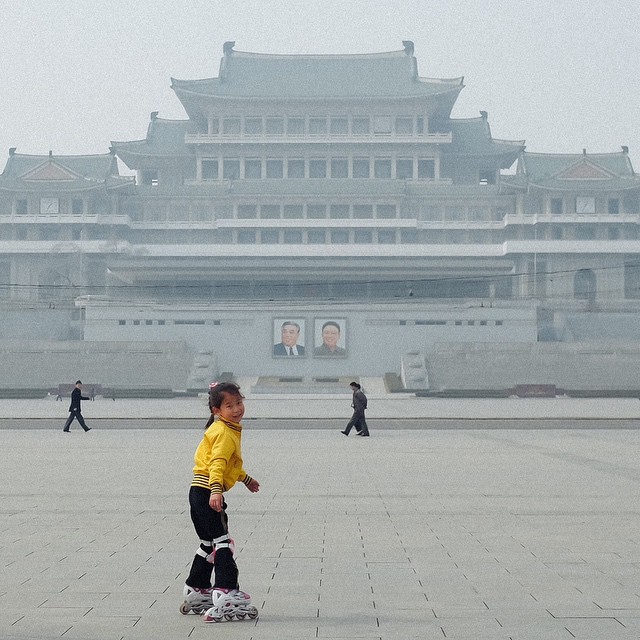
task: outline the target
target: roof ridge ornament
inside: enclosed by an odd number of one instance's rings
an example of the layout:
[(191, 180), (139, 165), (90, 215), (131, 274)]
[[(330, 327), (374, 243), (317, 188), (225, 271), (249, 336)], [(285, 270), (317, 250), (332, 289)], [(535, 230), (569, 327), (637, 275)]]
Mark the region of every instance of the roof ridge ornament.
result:
[(413, 56), (414, 54), (414, 42), (410, 40), (403, 40), (402, 43), (404, 50), (405, 54), (409, 56)]
[(223, 55), (230, 55), (234, 53), (233, 49), (236, 43), (235, 41), (227, 41), (223, 43)]

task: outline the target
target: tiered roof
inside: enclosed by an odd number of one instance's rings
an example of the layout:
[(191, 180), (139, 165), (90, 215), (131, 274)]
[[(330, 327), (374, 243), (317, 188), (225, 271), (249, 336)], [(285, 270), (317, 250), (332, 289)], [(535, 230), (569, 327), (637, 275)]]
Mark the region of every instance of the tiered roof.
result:
[(190, 126), (190, 120), (176, 120), (157, 118), (157, 112), (152, 112), (146, 138), (142, 140), (130, 141), (112, 141), (111, 146), (112, 151), (118, 155), (129, 168), (138, 168), (141, 158), (151, 157), (160, 158), (164, 157), (173, 159), (190, 155), (185, 144), (185, 136)]
[(362, 98), (405, 98), (449, 94), (457, 95), (463, 86), (463, 78), (447, 79), (431, 79), (418, 77), (416, 60), (407, 44), (404, 50), (383, 53), (348, 55), (285, 55), (263, 54), (234, 51), (232, 47), (226, 46), (218, 77), (198, 80), (181, 80), (172, 78), (172, 87), (181, 100), (194, 96), (246, 98), (299, 98), (303, 99)]
[(519, 159), (517, 174), (513, 176), (503, 176), (503, 184), (523, 188), (530, 187), (558, 191), (615, 191), (640, 188), (640, 177), (634, 171), (629, 157), (627, 148), (623, 147), (621, 152), (588, 154), (584, 149), (582, 154), (551, 154), (522, 152)]
[(15, 191), (70, 191), (89, 190), (103, 187), (114, 188), (130, 184), (132, 179), (119, 175), (116, 157), (112, 154), (76, 155), (55, 155), (51, 152), (47, 155), (38, 155), (18, 154), (12, 148), (4, 170), (0, 177), (0, 189)]

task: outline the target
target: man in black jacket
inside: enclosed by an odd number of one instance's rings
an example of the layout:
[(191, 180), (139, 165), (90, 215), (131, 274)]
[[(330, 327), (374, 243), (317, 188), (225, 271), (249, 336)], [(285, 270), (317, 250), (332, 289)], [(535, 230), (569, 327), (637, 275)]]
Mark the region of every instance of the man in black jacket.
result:
[(91, 429), (86, 424), (81, 413), (81, 400), (90, 400), (90, 398), (82, 395), (82, 383), (79, 379), (75, 384), (75, 387), (71, 394), (71, 402), (69, 408), (70, 415), (65, 424), (63, 430), (65, 432), (69, 432), (69, 428), (74, 419), (77, 419), (84, 431), (87, 432)]
[(369, 436), (368, 428), (365, 417), (365, 410), (367, 407), (367, 397), (361, 390), (361, 385), (355, 381), (350, 383), (353, 394), (352, 407), (355, 409), (353, 415), (342, 433), (347, 436), (349, 435), (351, 429), (354, 425), (359, 436)]

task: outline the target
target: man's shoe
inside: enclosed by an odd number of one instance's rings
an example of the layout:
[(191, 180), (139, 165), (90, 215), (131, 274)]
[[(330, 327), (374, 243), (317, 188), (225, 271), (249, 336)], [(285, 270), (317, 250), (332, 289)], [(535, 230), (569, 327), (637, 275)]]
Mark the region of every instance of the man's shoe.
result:
[(85, 428), (85, 432), (87, 432), (91, 430), (91, 428), (87, 428), (86, 430)]
[(341, 431), (339, 432), (346, 436), (350, 435), (345, 431)]
[(69, 433), (71, 432), (67, 429), (63, 429), (63, 432), (65, 433)]

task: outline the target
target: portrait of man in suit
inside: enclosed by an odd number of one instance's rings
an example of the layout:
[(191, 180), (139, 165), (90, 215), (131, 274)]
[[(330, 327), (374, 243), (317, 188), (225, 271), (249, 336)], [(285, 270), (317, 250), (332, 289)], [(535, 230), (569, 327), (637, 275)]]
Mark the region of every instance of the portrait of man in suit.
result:
[(305, 355), (304, 338), (304, 320), (288, 320), (282, 321), (277, 318), (274, 322), (274, 334), (276, 339), (279, 330), (280, 342), (273, 345), (273, 355), (280, 357), (299, 357)]
[(315, 347), (313, 353), (314, 357), (346, 357), (347, 353), (345, 346), (345, 338), (344, 334), (345, 318), (339, 319), (316, 319), (316, 325), (315, 330), (316, 338)]

